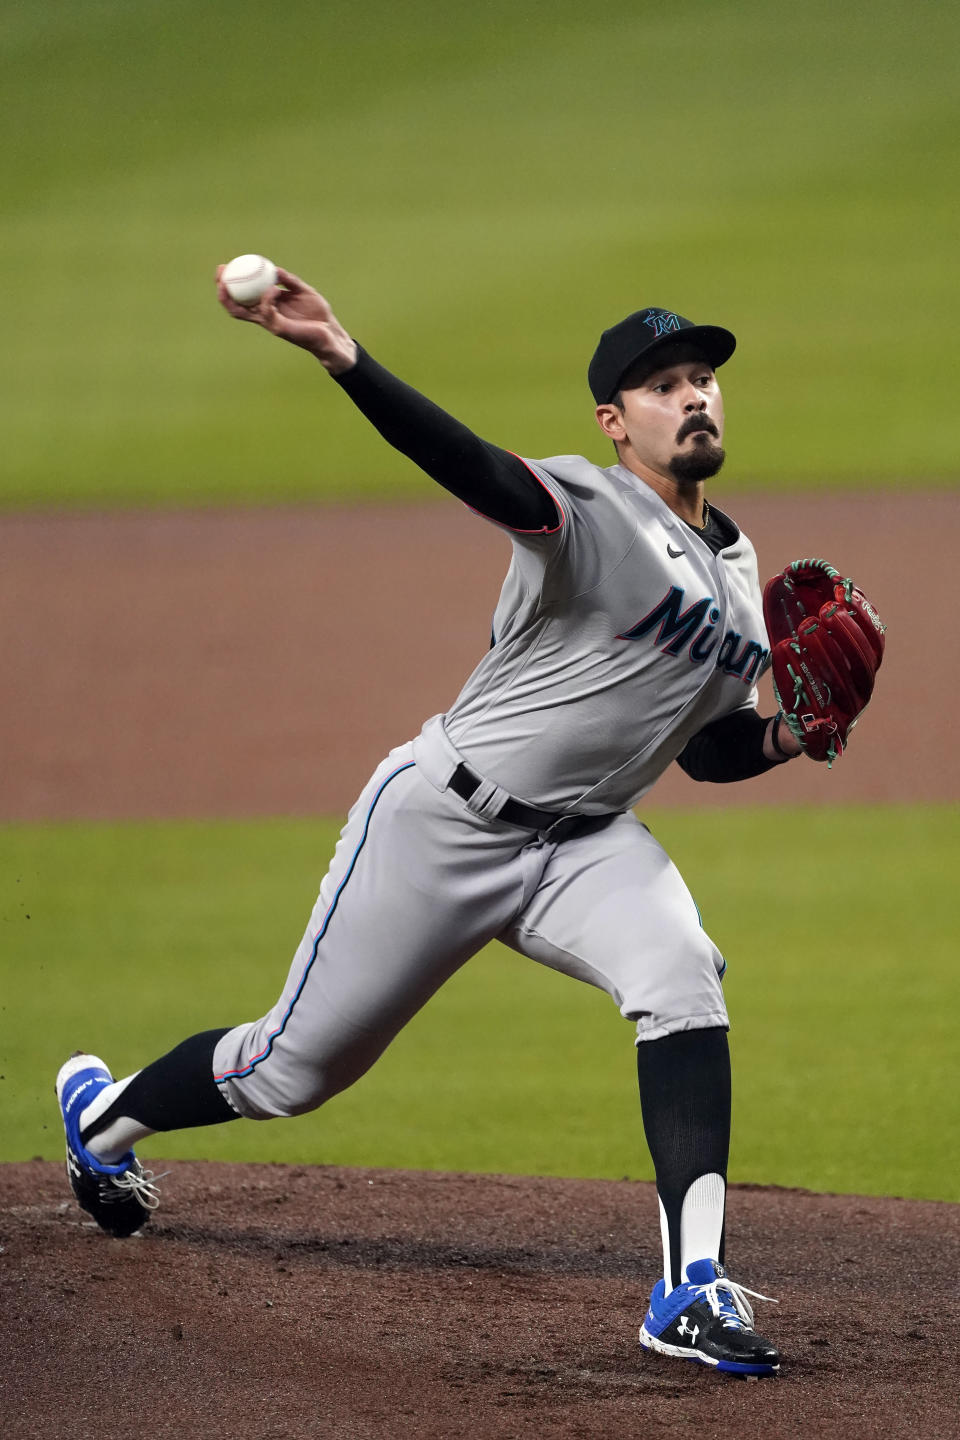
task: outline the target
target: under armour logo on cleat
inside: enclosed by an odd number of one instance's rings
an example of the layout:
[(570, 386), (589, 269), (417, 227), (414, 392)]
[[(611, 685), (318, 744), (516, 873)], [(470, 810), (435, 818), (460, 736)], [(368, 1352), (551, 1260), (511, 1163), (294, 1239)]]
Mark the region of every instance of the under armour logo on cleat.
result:
[(685, 1315), (681, 1317), (681, 1322), (677, 1329), (677, 1333), (682, 1337), (689, 1336), (692, 1343), (695, 1343), (699, 1330), (699, 1326), (695, 1325), (690, 1329), (687, 1328), (687, 1318)]
[(670, 558), (678, 558), (684, 555), (685, 551), (682, 549), (674, 550), (668, 541), (667, 548), (667, 553)]

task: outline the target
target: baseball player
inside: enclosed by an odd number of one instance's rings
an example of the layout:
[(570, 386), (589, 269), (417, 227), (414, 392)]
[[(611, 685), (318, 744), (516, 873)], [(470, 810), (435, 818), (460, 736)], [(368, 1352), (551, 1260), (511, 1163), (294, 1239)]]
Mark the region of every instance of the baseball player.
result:
[(132, 1076), (116, 1081), (96, 1055), (78, 1053), (59, 1070), (56, 1087), (66, 1129), (68, 1171), (77, 1201), (113, 1236), (137, 1231), (158, 1203), (157, 1183), (135, 1158), (133, 1145), (154, 1132), (235, 1120), (262, 1120), (310, 1111), (358, 1079), (441, 984), (493, 937), (532, 959), (605, 990), (635, 1027), (642, 1123), (656, 1172), (664, 1264), (640, 1332), (644, 1347), (746, 1376), (777, 1372), (778, 1350), (754, 1331), (750, 1292), (724, 1272), (724, 1213), (730, 1118), (728, 1021), (721, 984), (725, 966), (677, 869), (632, 809), (674, 760), (697, 781), (731, 782), (783, 765), (803, 748), (782, 718), (758, 715), (756, 681), (769, 662), (755, 552), (734, 521), (705, 498), (705, 484), (724, 463), (722, 397), (715, 372), (735, 351), (733, 334), (656, 307), (642, 308), (603, 333), (588, 369), (597, 422), (617, 452), (608, 469), (575, 455), (528, 461), (483, 440), (383, 368), (350, 337), (320, 293), (282, 269), (279, 282), (252, 309), (235, 304), (220, 284), (219, 300), (229, 313), (311, 353), (387, 441), (510, 538), (513, 552), (494, 617), (491, 645), (448, 710), (383, 759), (351, 810), (281, 995), (264, 1017), (195, 1035)]

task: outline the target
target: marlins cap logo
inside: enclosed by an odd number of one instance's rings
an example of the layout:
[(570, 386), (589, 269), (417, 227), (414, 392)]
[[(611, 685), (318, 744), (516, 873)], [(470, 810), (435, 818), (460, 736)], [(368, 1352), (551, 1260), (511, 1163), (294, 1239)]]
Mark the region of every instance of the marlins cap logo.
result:
[(675, 313), (659, 311), (661, 312), (652, 312), (645, 317), (643, 323), (653, 329), (656, 338), (673, 331), (680, 331), (679, 317)]

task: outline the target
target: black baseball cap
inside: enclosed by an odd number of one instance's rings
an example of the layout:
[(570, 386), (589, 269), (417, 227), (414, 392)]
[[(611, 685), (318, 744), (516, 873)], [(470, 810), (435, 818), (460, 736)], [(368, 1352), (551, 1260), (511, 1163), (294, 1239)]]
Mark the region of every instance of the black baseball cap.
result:
[(609, 403), (620, 387), (620, 380), (638, 360), (651, 358), (656, 349), (679, 342), (697, 347), (714, 370), (730, 358), (736, 346), (736, 338), (728, 330), (714, 326), (699, 326), (674, 312), (657, 307), (647, 307), (628, 316), (616, 325), (604, 331), (596, 348), (588, 369), (589, 386), (597, 404)]

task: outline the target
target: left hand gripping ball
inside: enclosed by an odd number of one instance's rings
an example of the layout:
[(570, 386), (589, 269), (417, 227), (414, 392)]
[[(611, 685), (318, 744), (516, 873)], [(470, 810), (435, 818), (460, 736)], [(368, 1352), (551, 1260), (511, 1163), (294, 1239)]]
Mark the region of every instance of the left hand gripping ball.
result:
[(278, 277), (276, 264), (263, 256), (252, 253), (233, 258), (224, 268), (221, 278), (231, 298), (243, 306), (254, 306), (269, 288), (277, 284)]

